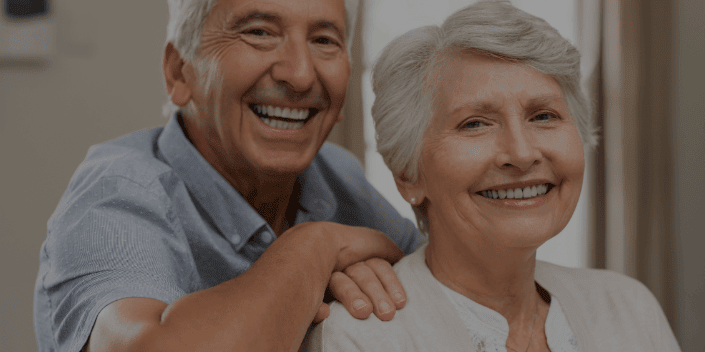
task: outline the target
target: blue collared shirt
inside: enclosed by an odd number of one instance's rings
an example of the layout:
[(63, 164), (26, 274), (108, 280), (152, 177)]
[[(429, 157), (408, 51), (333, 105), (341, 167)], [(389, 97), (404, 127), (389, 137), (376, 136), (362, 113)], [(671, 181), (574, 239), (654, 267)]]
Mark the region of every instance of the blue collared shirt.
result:
[[(47, 237), (41, 248), (40, 267), (35, 289), (34, 322), (40, 351), (79, 351), (87, 341), (98, 314), (107, 305), (122, 298), (135, 297), (153, 298), (168, 303), (188, 293), (208, 288), (238, 276), (248, 269), (276, 238), (270, 226), (246, 201), (199, 153), (185, 136), (179, 123), (179, 115), (174, 115), (165, 127), (139, 131), (103, 144), (91, 147), (86, 158), (74, 174), (57, 208), (49, 220)], [(408, 255), (425, 242), (410, 221), (402, 218), (386, 200), (366, 181), (359, 161), (341, 148), (326, 143), (312, 163), (297, 179), (298, 209), (294, 224), (312, 221), (328, 221), (377, 229), (385, 233)]]

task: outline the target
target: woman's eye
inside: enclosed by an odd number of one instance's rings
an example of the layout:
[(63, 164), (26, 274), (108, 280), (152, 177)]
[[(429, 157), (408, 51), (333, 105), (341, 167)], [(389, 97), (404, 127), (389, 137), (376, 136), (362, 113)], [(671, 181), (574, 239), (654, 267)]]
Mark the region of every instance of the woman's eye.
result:
[(539, 114), (534, 117), (533, 118), (534, 121), (545, 122), (551, 121), (557, 118), (556, 117), (556, 116), (552, 114), (548, 113), (543, 113)]
[(487, 124), (481, 121), (476, 120), (472, 120), (467, 122), (463, 125), (463, 128), (468, 129), (476, 129), (487, 126)]

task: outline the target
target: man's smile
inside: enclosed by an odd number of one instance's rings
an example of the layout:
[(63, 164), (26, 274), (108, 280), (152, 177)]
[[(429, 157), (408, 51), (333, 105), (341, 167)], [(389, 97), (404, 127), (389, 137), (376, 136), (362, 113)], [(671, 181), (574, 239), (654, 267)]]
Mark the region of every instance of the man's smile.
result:
[(311, 118), (317, 114), (318, 110), (314, 108), (295, 108), (281, 107), (269, 105), (256, 105), (252, 104), (248, 106), (264, 123), (273, 128), (281, 129), (294, 130), (302, 128)]

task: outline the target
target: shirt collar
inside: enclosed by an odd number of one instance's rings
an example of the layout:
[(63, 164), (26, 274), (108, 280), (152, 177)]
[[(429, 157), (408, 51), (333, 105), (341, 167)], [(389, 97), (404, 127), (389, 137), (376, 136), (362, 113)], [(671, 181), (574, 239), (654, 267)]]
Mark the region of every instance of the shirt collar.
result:
[[(262, 217), (208, 162), (195, 148), (185, 135), (180, 124), (181, 115), (177, 112), (168, 122), (158, 140), (158, 146), (166, 161), (183, 181), (191, 194), (210, 219), (210, 223), (239, 250), (252, 236), (264, 227), (273, 234), (274, 233)], [(336, 212), (337, 204), (335, 195), (325, 176), (330, 173), (318, 154), (311, 165), (297, 177), (297, 194), (293, 195), (298, 198), (299, 210), (296, 215), (295, 224), (313, 221), (330, 221)]]
[(185, 135), (180, 124), (181, 115), (177, 112), (169, 121), (160, 136), (158, 142), (158, 146), (166, 161), (185, 184), (191, 195), (202, 209), (205, 216), (210, 217), (210, 223), (239, 250), (258, 230), (264, 226), (269, 227), (267, 223), (245, 199), (222, 177), (195, 148)]
[(301, 208), (296, 217), (296, 224), (311, 221), (331, 221), (337, 210), (337, 205), (336, 196), (327, 179), (326, 176), (332, 173), (331, 170), (326, 169), (330, 167), (323, 163), (319, 153), (314, 159), (310, 166), (298, 176), (297, 180), (300, 191), (298, 195), (298, 202)]

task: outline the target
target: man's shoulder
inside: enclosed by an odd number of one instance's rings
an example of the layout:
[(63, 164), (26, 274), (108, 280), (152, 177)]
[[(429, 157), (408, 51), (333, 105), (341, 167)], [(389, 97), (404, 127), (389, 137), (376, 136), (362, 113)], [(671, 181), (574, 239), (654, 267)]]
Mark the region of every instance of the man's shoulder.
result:
[(152, 128), (134, 132), (107, 142), (92, 146), (89, 150), (86, 157), (77, 169), (70, 182), (69, 190), (102, 178), (117, 177), (129, 180), (144, 187), (148, 185), (158, 176), (171, 170), (171, 167), (161, 160), (158, 154), (157, 140), (163, 128)]
[(162, 128), (153, 128), (132, 133), (104, 143), (92, 146), (84, 159), (72, 176), (67, 188), (50, 220), (50, 226), (58, 219), (63, 217), (68, 209), (74, 209), (77, 214), (82, 211), (86, 211), (94, 204), (108, 198), (117, 196), (122, 201), (132, 202), (136, 199), (149, 200), (153, 203), (163, 204), (166, 195), (163, 184), (169, 182), (165, 176), (172, 173), (173, 169), (158, 157), (157, 140), (161, 132)]
[(330, 143), (325, 143), (321, 148), (314, 162), (322, 163), (328, 166), (335, 171), (342, 173), (347, 173), (351, 172), (359, 174), (364, 174), (361, 162), (357, 157), (347, 150), (337, 145)]

